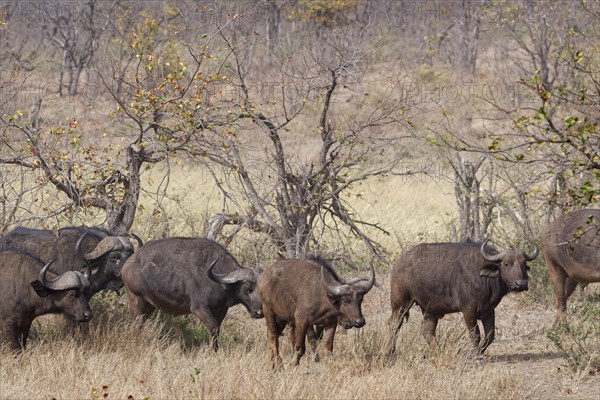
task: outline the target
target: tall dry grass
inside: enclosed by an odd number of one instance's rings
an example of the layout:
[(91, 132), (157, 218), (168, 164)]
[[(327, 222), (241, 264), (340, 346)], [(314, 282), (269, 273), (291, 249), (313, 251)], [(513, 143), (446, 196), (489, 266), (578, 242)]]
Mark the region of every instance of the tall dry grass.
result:
[[(164, 399), (213, 398), (248, 399), (397, 398), (417, 399), (463, 398), (494, 398), (523, 399), (523, 378), (511, 372), (510, 368), (478, 361), (463, 350), (468, 344), (459, 320), (451, 321), (440, 329), (440, 351), (431, 355), (419, 333), (418, 317), (408, 323), (398, 341), (398, 356), (391, 362), (382, 356), (387, 341), (385, 320), (387, 316), (383, 304), (368, 303), (364, 309), (381, 309), (377, 314), (367, 314), (369, 324), (360, 331), (339, 332), (336, 338), (334, 355), (315, 364), (310, 355), (305, 356), (298, 367), (291, 366), (292, 350), (287, 338), (281, 338), (286, 369), (281, 372), (272, 372), (266, 353), (266, 329), (264, 322), (249, 319), (241, 308), (234, 308), (223, 327), (222, 348), (215, 354), (205, 342), (191, 349), (185, 349), (175, 335), (169, 335), (160, 319), (151, 320), (142, 327), (122, 310), (118, 310), (112, 315), (104, 314), (91, 327), (87, 336), (78, 338), (55, 331), (61, 322), (49, 319), (39, 326), (40, 335), (22, 355), (14, 357), (4, 349), (0, 354), (0, 397), (10, 399), (53, 398), (61, 399), (104, 398)], [(379, 302), (381, 297), (375, 293), (371, 300)]]

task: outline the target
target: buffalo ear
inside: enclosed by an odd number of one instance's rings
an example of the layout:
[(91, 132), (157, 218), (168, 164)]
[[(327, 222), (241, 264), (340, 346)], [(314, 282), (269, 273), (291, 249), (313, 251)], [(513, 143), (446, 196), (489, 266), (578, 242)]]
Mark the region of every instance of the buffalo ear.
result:
[(484, 276), (492, 278), (495, 278), (499, 276), (499, 272), (500, 272), (497, 266), (492, 264), (488, 264), (481, 268), (480, 272), (480, 276)]
[(44, 286), (39, 280), (31, 281), (31, 285), (39, 296), (42, 297), (46, 297), (51, 293), (49, 289)]

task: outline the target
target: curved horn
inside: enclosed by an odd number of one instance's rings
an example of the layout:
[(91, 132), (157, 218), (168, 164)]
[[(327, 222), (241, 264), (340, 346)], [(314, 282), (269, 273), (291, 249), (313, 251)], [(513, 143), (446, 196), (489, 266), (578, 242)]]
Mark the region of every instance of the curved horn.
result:
[(83, 259), (84, 257), (84, 255), (81, 249), (81, 247), (83, 240), (87, 234), (88, 233), (87, 231), (83, 233), (83, 234), (78, 240), (76, 243), (75, 248), (76, 253), (80, 255)]
[(348, 293), (351, 289), (351, 286), (347, 284), (329, 284), (325, 278), (324, 273), (324, 269), (321, 265), (321, 275), (322, 281), (326, 289), (328, 294), (334, 297), (338, 297)]
[(56, 259), (53, 260), (45, 264), (39, 274), (38, 279), (44, 286), (48, 287), (49, 282), (51, 285), (52, 281), (48, 281), (46, 277), (46, 274), (49, 268), (56, 260)]
[(225, 284), (232, 284), (244, 279), (240, 273), (240, 269), (234, 271), (227, 274), (218, 274), (213, 271), (214, 267), (220, 258), (217, 258), (212, 262), (207, 271), (207, 273), (210, 279), (218, 283)]
[(84, 259), (89, 260), (95, 259), (111, 251), (120, 246), (123, 246), (122, 242), (118, 239), (120, 237), (110, 236), (101, 240), (94, 249), (90, 252), (82, 256)]
[(497, 254), (488, 254), (485, 248), (490, 239), (487, 239), (482, 243), (481, 248), (481, 253), (483, 257), (486, 261), (495, 262), (500, 261), (504, 256), (504, 251), (501, 252)]
[(38, 279), (45, 287), (51, 290), (65, 290), (77, 288), (81, 288), (89, 283), (82, 273), (75, 271), (68, 271), (53, 279), (48, 279), (46, 275), (50, 266), (55, 260), (52, 260), (45, 265), (40, 272)]
[(343, 282), (350, 285), (363, 281), (367, 281), (371, 278), (364, 276), (360, 277), (356, 277), (348, 280), (344, 280)]
[(355, 284), (355, 286), (365, 293), (366, 293), (371, 290), (375, 282), (375, 271), (373, 266), (371, 263), (371, 274), (366, 283), (359, 283)]
[(525, 257), (526, 261), (533, 261), (537, 256), (539, 252), (537, 245), (533, 244), (533, 249), (531, 253), (525, 253)]
[(129, 232), (129, 235), (135, 238), (138, 243), (138, 248), (144, 247), (143, 246), (144, 244), (142, 239), (136, 234), (132, 232)]

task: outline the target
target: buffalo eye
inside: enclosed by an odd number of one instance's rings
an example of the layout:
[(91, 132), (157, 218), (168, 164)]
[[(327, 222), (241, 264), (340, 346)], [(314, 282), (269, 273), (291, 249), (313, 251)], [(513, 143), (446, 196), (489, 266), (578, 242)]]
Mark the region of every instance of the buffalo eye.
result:
[(343, 298), (342, 302), (346, 305), (351, 304), (351, 300), (347, 298)]
[(121, 254), (112, 254), (109, 256), (109, 260), (112, 261), (116, 262), (120, 260), (122, 258)]

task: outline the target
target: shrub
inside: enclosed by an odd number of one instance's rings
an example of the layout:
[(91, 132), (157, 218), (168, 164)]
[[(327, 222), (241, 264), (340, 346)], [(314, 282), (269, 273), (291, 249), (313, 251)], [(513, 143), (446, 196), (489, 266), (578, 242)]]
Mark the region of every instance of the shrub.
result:
[(548, 330), (547, 336), (553, 344), (561, 353), (568, 363), (571, 369), (577, 372), (582, 372), (589, 371), (590, 375), (600, 371), (600, 342), (598, 339), (600, 336), (600, 308), (598, 305), (599, 296), (596, 294), (592, 296), (587, 296), (583, 302), (579, 303), (573, 303), (569, 310), (568, 320), (562, 325), (556, 325)]

